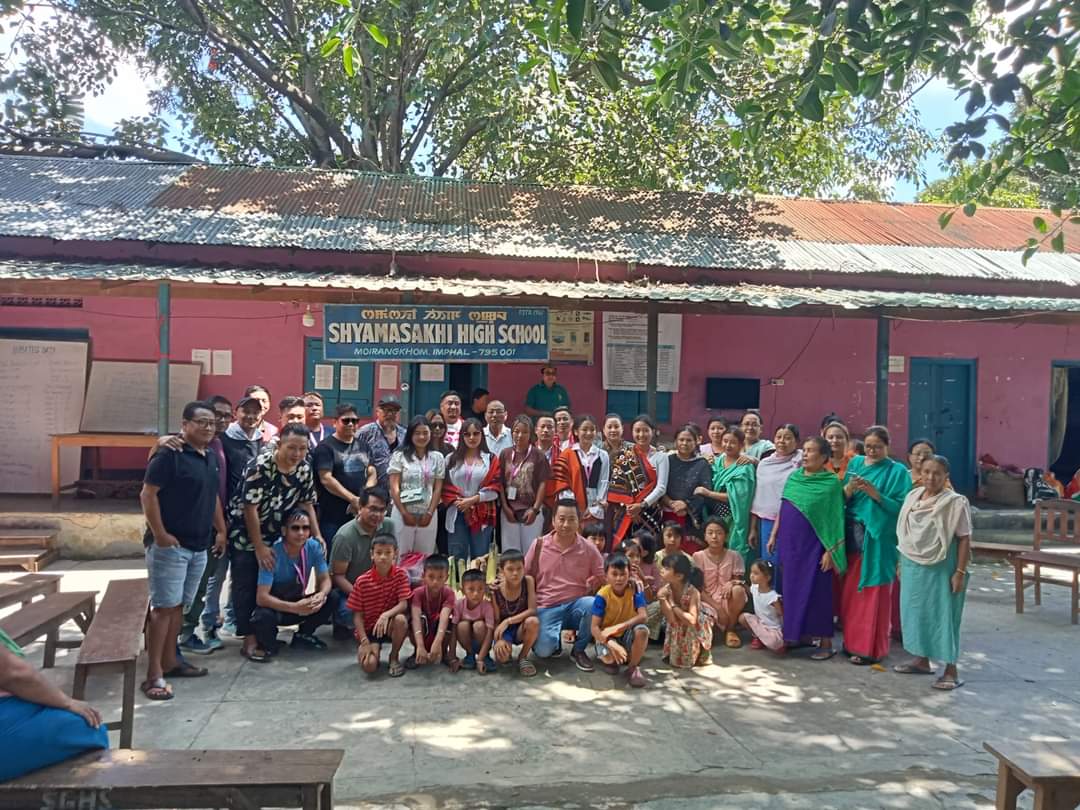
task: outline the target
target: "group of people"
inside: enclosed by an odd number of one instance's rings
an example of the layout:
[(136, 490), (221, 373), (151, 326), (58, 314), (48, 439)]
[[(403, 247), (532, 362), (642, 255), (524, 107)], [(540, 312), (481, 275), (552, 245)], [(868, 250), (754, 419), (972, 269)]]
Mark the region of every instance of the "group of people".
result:
[[(782, 424), (766, 439), (760, 412), (748, 411), (735, 423), (713, 416), (703, 430), (690, 423), (675, 430), (669, 450), (651, 418), (575, 414), (553, 368), (546, 367), (523, 412), (510, 419), (506, 404), (484, 391), (468, 401), (473, 415), (463, 416), (461, 396), (447, 390), (436, 409), (400, 424), (401, 403), (391, 395), (379, 400), (370, 424), (349, 403), (336, 406), (331, 426), (324, 424), (323, 399), (314, 392), (280, 401), (278, 425), (269, 423), (270, 394), (252, 385), (235, 404), (220, 396), (186, 405), (179, 436), (163, 437), (149, 460), (142, 492), (151, 601), (148, 671), (141, 689), (150, 700), (172, 699), (172, 679), (207, 675), (184, 656), (219, 649), (222, 626), (242, 639), (241, 653), (255, 663), (271, 662), (279, 651), (278, 628), (293, 625), (292, 647), (326, 649), (315, 630), (331, 623), (335, 640), (353, 639), (362, 671), (374, 674), (386, 644), (389, 676), (434, 664), (486, 674), (509, 665), (526, 678), (536, 674), (536, 661), (567, 654), (580, 670), (622, 671), (633, 688), (646, 685), (641, 663), (650, 643), (663, 643), (663, 661), (676, 668), (707, 665), (717, 636), (728, 649), (749, 645), (781, 654), (804, 647), (815, 662), (833, 658), (838, 627), (847, 659), (858, 666), (880, 662), (895, 636), (914, 657), (893, 669), (901, 674), (930, 674), (938, 661), (945, 670), (932, 686), (947, 691), (961, 686), (957, 664), (971, 534), (969, 505), (950, 485), (948, 462), (926, 440), (911, 444), (907, 466), (890, 456), (890, 432), (873, 425), (856, 438), (834, 414), (823, 419), (818, 433), (804, 438), (795, 424)], [(226, 575), (231, 578), (230, 598), (221, 593)]]

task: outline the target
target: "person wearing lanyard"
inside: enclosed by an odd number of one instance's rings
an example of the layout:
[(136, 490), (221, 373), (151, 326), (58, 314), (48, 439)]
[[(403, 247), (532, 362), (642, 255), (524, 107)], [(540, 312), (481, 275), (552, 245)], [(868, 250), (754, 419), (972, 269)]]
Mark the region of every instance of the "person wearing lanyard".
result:
[(497, 459), (488, 452), (483, 436), (481, 423), (473, 418), (464, 421), (461, 433), (461, 443), (447, 460), (446, 480), (442, 492), (442, 501), (448, 506), (446, 517), (449, 551), (457, 559), (470, 559), (487, 554), (496, 519), (500, 485)]
[(312, 453), (322, 440), (333, 434), (334, 428), (324, 423), (323, 419), (325, 414), (324, 407), (324, 401), (321, 395), (313, 391), (308, 391), (303, 396), (303, 402), (305, 409), (305, 424), (310, 431), (309, 442), (309, 448)]
[(432, 431), (425, 416), (417, 416), (410, 423), (405, 433), (401, 448), (393, 453), (388, 464), (389, 490), (394, 507), (391, 517), (400, 558), (416, 550), (427, 556), (436, 551), (437, 522), (434, 518), (440, 502), (447, 461), (442, 454), (431, 450)]
[(520, 415), (514, 419), (510, 434), (513, 444), (500, 452), (499, 467), (502, 480), (501, 507), (501, 537), (503, 550), (515, 549), (525, 554), (536, 538), (540, 536), (543, 526), (541, 511), (550, 474), (550, 467), (544, 455), (532, 445), (535, 439), (531, 417)]
[[(332, 585), (321, 543), (311, 535), (312, 529), (307, 511), (294, 508), (285, 516), (283, 536), (273, 544), (274, 565), (272, 570), (260, 569), (257, 580), (256, 605), (251, 621), (258, 645), (267, 655), (258, 662), (268, 661), (279, 651), (278, 627), (300, 625), (292, 637), (291, 647), (321, 650), (327, 649), (327, 644), (315, 636), (316, 629), (331, 620), (332, 604), (328, 598)], [(313, 569), (316, 575), (316, 591), (308, 594), (308, 582)]]
[(604, 519), (610, 474), (610, 459), (607, 452), (596, 443), (599, 427), (596, 419), (588, 415), (581, 415), (575, 420), (574, 427), (577, 437), (577, 443), (563, 449), (553, 468), (553, 478), (549, 491), (555, 496), (566, 490), (570, 490), (576, 500), (583, 523), (587, 524)]

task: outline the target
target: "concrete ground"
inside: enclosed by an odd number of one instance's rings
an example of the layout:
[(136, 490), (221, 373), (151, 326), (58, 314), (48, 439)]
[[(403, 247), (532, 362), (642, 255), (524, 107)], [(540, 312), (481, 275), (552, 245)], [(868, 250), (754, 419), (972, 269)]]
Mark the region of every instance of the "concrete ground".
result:
[[(135, 745), (144, 748), (246, 748), (333, 747), (347, 749), (335, 786), (339, 808), (405, 808), (584, 807), (688, 810), (702, 808), (993, 808), (996, 762), (982, 750), (983, 742), (1080, 740), (1080, 628), (1069, 624), (1067, 588), (1044, 588), (1043, 606), (1014, 614), (1011, 570), (1001, 565), (975, 564), (964, 621), (963, 688), (951, 694), (930, 690), (931, 679), (851, 666), (842, 656), (819, 664), (796, 652), (783, 659), (761, 651), (716, 649), (714, 666), (678, 673), (661, 664), (659, 648), (651, 647), (645, 663), (650, 687), (638, 692), (604, 673), (581, 674), (564, 656), (527, 681), (508, 669), (485, 677), (472, 672), (418, 671), (397, 679), (361, 675), (350, 643), (334, 642), (325, 654), (286, 650), (273, 664), (258, 665), (240, 659), (237, 642), (199, 662), (212, 669), (209, 678), (174, 682), (176, 699), (156, 704), (136, 696)], [(143, 575), (139, 560), (56, 563), (48, 571), (64, 574), (63, 590), (104, 589), (110, 578)], [(91, 679), (88, 698), (111, 718), (119, 716), (120, 676)], [(75, 651), (62, 651), (52, 677), (70, 690)], [(906, 659), (896, 646), (885, 666)], [(27, 649), (40, 664), (40, 644)]]

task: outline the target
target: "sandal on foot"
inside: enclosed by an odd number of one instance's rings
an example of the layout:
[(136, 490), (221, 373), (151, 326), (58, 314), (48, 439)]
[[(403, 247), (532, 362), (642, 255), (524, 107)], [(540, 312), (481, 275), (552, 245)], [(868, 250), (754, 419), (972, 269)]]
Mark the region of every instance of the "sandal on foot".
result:
[(834, 657), (837, 653), (836, 649), (831, 647), (821, 649), (810, 656), (810, 659), (816, 661), (827, 661)]
[(172, 689), (163, 678), (155, 682), (145, 681), (141, 684), (140, 688), (146, 698), (153, 701), (165, 701), (170, 700), (174, 697)]
[(732, 649), (736, 649), (741, 648), (742, 642), (736, 631), (728, 631), (725, 636), (725, 646)]
[(390, 661), (388, 668), (388, 673), (390, 677), (394, 678), (403, 676), (405, 672), (405, 669), (399, 661)]
[(164, 674), (164, 678), (193, 678), (204, 677), (208, 675), (208, 670), (205, 668), (198, 667), (186, 662), (181, 662), (175, 667)]
[(900, 674), (923, 675), (932, 675), (936, 671), (931, 668), (925, 668), (917, 667), (911, 663), (897, 664), (893, 668), (893, 672)]
[(851, 655), (849, 660), (852, 665), (859, 666), (868, 666), (874, 663), (872, 660), (858, 655)]
[(964, 681), (950, 676), (943, 676), (932, 684), (932, 688), (942, 691), (951, 691), (961, 687), (964, 683)]
[(248, 653), (244, 656), (250, 661), (256, 663), (267, 663), (271, 661), (271, 655), (260, 649), (255, 649)]
[(524, 677), (532, 677), (537, 674), (537, 670), (534, 664), (528, 660), (519, 660), (518, 665), (519, 673)]

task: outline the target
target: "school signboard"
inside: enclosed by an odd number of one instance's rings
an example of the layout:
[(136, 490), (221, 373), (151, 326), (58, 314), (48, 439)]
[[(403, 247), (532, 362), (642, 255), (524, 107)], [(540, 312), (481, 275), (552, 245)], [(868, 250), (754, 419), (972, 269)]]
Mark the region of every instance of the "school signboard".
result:
[(549, 314), (547, 308), (497, 307), (418, 306), (406, 305), (380, 306), (326, 304), (324, 311), (324, 355), (327, 360), (393, 361), (435, 363), (502, 362), (546, 362), (549, 355)]

